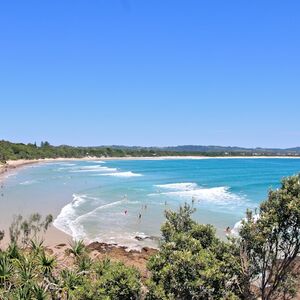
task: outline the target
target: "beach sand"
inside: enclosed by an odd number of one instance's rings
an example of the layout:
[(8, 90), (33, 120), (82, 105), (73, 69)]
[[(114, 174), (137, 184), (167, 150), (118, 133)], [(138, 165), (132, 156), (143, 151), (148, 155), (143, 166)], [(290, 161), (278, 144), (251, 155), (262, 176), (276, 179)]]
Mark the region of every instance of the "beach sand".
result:
[[(250, 157), (217, 157), (195, 156), (173, 156), (151, 157), (92, 157), (88, 157), (80, 158), (64, 158), (44, 159), (24, 160), (26, 159), (18, 160), (11, 160), (4, 164), (0, 164), (0, 184), (4, 183), (6, 175), (10, 172), (19, 170), (21, 168), (27, 167), (33, 164), (40, 164), (53, 162), (81, 160), (84, 161), (91, 160), (95, 161), (96, 160), (102, 161), (109, 160), (163, 160), (186, 159), (227, 159), (242, 158), (244, 159), (249, 158), (253, 159), (268, 158), (297, 158), (295, 157), (261, 157), (252, 156)], [(52, 225), (45, 237), (45, 244), (48, 245), (59, 244), (64, 243), (68, 244), (72, 239), (72, 237), (61, 231), (57, 229)], [(7, 232), (4, 242), (7, 243), (9, 238)]]
[[(118, 260), (129, 266), (134, 266), (140, 271), (143, 279), (148, 278), (149, 272), (146, 268), (147, 261), (151, 255), (157, 252), (157, 249), (143, 248), (139, 251), (133, 250), (128, 251), (127, 247), (122, 247), (112, 244), (93, 242), (87, 246), (91, 258), (96, 260), (99, 259), (109, 258), (113, 260)], [(73, 263), (73, 258), (68, 253), (67, 249), (69, 248), (72, 241), (72, 237), (51, 225), (45, 235), (43, 236), (44, 244), (48, 250), (48, 252), (56, 256), (62, 267), (71, 266)], [(49, 159), (27, 160), (23, 160), (9, 161), (5, 164), (0, 164), (0, 184), (5, 180), (5, 176), (10, 172), (33, 164), (50, 162), (80, 160), (102, 160), (108, 158), (86, 157), (84, 158), (63, 158)], [(0, 248), (5, 249), (9, 243), (9, 233), (5, 231), (5, 236), (0, 244)]]
[(287, 159), (300, 159), (300, 156), (218, 156), (214, 157), (204, 156), (163, 156), (141, 157), (134, 157), (130, 156), (120, 157), (95, 157), (87, 156), (89, 157), (77, 158), (61, 158), (37, 159), (25, 160), (27, 159), (13, 160), (9, 160), (6, 164), (0, 163), (0, 175), (11, 170), (33, 164), (42, 163), (64, 161), (72, 161), (76, 160), (78, 161), (83, 160), (81, 161), (90, 160), (125, 160), (164, 160), (193, 159), (197, 160), (202, 159), (272, 159), (276, 158)]

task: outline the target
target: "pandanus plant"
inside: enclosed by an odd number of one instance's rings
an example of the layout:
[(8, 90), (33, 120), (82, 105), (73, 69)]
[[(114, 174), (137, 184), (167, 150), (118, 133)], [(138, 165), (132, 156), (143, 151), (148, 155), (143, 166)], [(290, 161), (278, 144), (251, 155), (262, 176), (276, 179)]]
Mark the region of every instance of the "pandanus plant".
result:
[(0, 253), (0, 287), (2, 287), (5, 289), (9, 288), (8, 287), (9, 281), (12, 275), (13, 271), (13, 267), (9, 258), (7, 254), (5, 253)]
[(54, 256), (50, 256), (45, 253), (45, 251), (42, 251), (38, 259), (40, 267), (44, 276), (49, 277), (53, 276), (52, 275), (52, 272), (54, 268), (56, 265), (56, 259)]
[(70, 243), (69, 253), (75, 255), (73, 256), (78, 257), (82, 255), (86, 252), (86, 248), (84, 242), (81, 240), (76, 240)]

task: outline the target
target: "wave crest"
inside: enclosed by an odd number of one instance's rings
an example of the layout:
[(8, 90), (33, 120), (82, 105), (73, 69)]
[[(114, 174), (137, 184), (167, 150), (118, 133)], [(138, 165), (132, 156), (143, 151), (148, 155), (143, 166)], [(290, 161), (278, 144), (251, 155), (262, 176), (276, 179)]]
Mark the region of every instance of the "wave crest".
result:
[(112, 173), (98, 174), (101, 176), (107, 176), (124, 177), (139, 177), (144, 175), (137, 173), (136, 173), (129, 171), (125, 172), (125, 171), (123, 172), (116, 172)]
[(237, 202), (243, 200), (242, 196), (235, 194), (231, 192), (229, 187), (223, 186), (219, 187), (205, 188), (199, 186), (195, 183), (169, 183), (171, 184), (154, 185), (157, 187), (169, 190), (170, 191), (161, 191), (153, 195), (164, 195), (172, 197), (191, 198), (198, 201), (205, 201), (210, 202), (223, 203), (235, 201)]

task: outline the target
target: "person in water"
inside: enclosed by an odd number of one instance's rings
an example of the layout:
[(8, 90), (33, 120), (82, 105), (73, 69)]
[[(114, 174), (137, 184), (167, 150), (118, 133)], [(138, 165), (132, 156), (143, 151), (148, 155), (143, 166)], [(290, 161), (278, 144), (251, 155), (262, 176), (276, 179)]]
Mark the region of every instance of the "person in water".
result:
[(128, 211), (126, 209), (124, 212), (126, 216)]
[(192, 203), (193, 205), (195, 201), (195, 197), (193, 195), (192, 199)]
[(226, 234), (230, 234), (231, 232), (231, 228), (228, 226), (225, 230)]
[(142, 218), (142, 214), (140, 213), (139, 212), (138, 218), (141, 219)]

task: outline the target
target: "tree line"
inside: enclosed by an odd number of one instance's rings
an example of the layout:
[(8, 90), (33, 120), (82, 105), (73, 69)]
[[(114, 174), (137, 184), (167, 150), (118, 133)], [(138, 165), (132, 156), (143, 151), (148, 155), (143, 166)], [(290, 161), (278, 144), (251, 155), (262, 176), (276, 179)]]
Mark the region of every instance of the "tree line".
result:
[[(183, 151), (170, 150), (162, 148), (124, 147), (115, 146), (107, 147), (103, 146), (95, 147), (75, 147), (66, 145), (54, 146), (46, 141), (41, 142), (40, 145), (33, 143), (23, 144), (25, 143), (13, 143), (8, 141), (0, 140), (0, 162), (4, 163), (8, 160), (27, 159), (35, 159), (56, 158), (60, 157), (65, 158), (82, 158), (87, 156), (100, 157), (144, 157), (167, 156), (207, 156), (211, 157), (222, 156), (249, 156), (258, 155), (254, 152), (244, 151)], [(278, 154), (271, 152), (266, 152), (259, 155), (268, 155), (270, 156)]]

